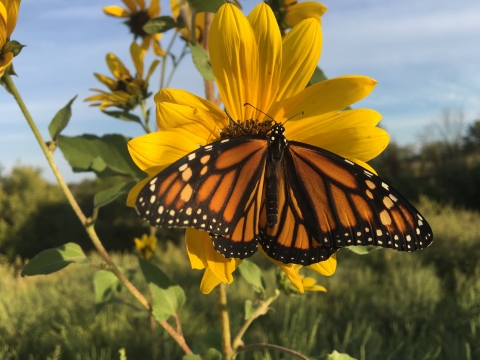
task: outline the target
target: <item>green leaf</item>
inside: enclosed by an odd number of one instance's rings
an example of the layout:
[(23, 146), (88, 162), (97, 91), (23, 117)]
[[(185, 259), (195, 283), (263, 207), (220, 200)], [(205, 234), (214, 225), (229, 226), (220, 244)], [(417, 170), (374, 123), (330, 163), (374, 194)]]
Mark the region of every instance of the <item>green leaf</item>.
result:
[(196, 354), (187, 354), (182, 357), (182, 360), (202, 360), (201, 356)]
[(171, 281), (165, 273), (156, 266), (145, 260), (139, 257), (139, 264), (143, 274), (147, 282), (153, 296), (152, 312), (155, 318), (159, 321), (165, 321), (172, 315), (176, 313), (179, 308), (185, 303), (185, 294), (182, 288)]
[(136, 115), (125, 111), (109, 111), (103, 110), (102, 112), (108, 115), (121, 120), (127, 121), (131, 121), (141, 123), (141, 119)]
[(95, 307), (98, 312), (104, 305), (112, 300), (118, 292), (118, 289), (121, 285), (120, 281), (114, 273), (110, 271), (104, 270), (100, 270), (95, 273), (94, 278), (95, 302)]
[(115, 175), (126, 175), (135, 179), (140, 179), (146, 176), (135, 164), (131, 158), (127, 149), (127, 145), (128, 139), (122, 135), (116, 134), (108, 134), (101, 137), (95, 135), (85, 134), (80, 136), (70, 137), (59, 135), (59, 146), (74, 172), (82, 172), (91, 171), (95, 172), (98, 177), (105, 177)]
[(224, 4), (225, 4), (225, 0), (187, 0), (188, 3), (191, 8), (197, 12), (210, 12), (214, 13), (217, 12), (220, 7)]
[(67, 126), (72, 114), (71, 106), (77, 97), (77, 95), (71, 99), (67, 104), (67, 105), (58, 111), (50, 123), (48, 129), (50, 134), (53, 141), (57, 141), (58, 136), (65, 127)]
[(108, 189), (99, 192), (95, 194), (94, 199), (94, 207), (101, 207), (106, 205), (110, 203), (116, 199), (120, 195), (129, 191), (136, 183), (136, 181), (129, 181), (131, 182), (126, 182), (118, 184)]
[(150, 20), (143, 26), (143, 30), (148, 34), (152, 34), (161, 33), (165, 32), (175, 27), (176, 24), (174, 19), (172, 17), (168, 16), (161, 16)]
[(326, 355), (322, 357), (316, 358), (319, 360), (356, 360), (356, 359), (351, 357), (347, 354), (339, 353), (335, 350), (330, 354)]
[(251, 261), (244, 259), (238, 268), (242, 277), (249, 283), (253, 286), (255, 292), (261, 293), (265, 293), (265, 289), (264, 284), (262, 277), (261, 270), (256, 264)]
[(213, 81), (215, 80), (211, 66), (209, 55), (205, 49), (199, 45), (194, 45), (188, 44), (191, 51), (193, 62), (195, 66), (202, 76), (204, 78), (209, 81)]
[(351, 251), (357, 254), (361, 255), (365, 255), (370, 253), (370, 252), (382, 249), (382, 247), (370, 245), (366, 245), (368, 246), (350, 246), (344, 247)]
[(209, 348), (203, 355), (202, 353), (201, 359), (204, 360), (222, 360), (222, 354), (218, 350), (214, 348)]
[(90, 259), (87, 258), (78, 244), (74, 243), (68, 243), (66, 244), (55, 248), (44, 250), (31, 259), (22, 270), (21, 276), (30, 276), (43, 274), (44, 275), (52, 273), (62, 269), (63, 268), (72, 263), (84, 264), (89, 263)]
[(328, 79), (325, 75), (323, 71), (317, 66), (308, 84), (307, 83), (307, 87), (317, 83)]

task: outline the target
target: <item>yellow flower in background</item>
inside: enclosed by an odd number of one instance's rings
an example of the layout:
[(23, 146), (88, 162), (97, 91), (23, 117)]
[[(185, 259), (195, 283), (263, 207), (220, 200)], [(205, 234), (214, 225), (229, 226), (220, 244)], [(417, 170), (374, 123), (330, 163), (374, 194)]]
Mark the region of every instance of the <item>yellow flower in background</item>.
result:
[[(367, 96), (376, 85), (376, 81), (368, 77), (356, 75), (339, 77), (315, 84), (306, 88), (320, 58), (322, 35), (319, 21), (314, 18), (303, 20), (282, 39), (275, 17), (270, 7), (263, 3), (257, 6), (247, 18), (235, 6), (228, 4), (221, 7), (212, 22), (209, 39), (211, 64), (220, 94), (226, 109), (232, 118), (241, 122), (251, 119), (264, 120), (264, 115), (252, 107), (243, 105), (248, 102), (269, 115), (279, 123), (296, 115), (294, 119), (284, 124), (286, 138), (322, 148), (354, 161), (372, 171), (371, 167), (365, 163), (383, 151), (389, 140), (388, 134), (376, 126), (381, 118), (380, 114), (370, 109), (342, 110)], [(140, 191), (158, 172), (198, 148), (220, 139), (220, 135), (230, 124), (225, 112), (213, 104), (197, 96), (182, 90), (164, 89), (155, 95), (157, 106), (157, 126), (161, 131), (138, 137), (129, 142), (128, 147), (133, 160), (149, 176), (130, 191), (126, 204), (133, 206)], [(187, 250), (193, 269), (205, 269), (200, 291), (207, 293), (220, 283), (232, 283), (232, 274), (242, 260), (228, 259), (215, 250), (208, 233), (189, 228), (186, 232)], [(304, 291), (304, 284), (293, 264), (285, 264), (268, 258), (281, 268), (300, 292)], [(308, 267), (324, 275), (332, 275), (336, 267), (336, 259), (334, 255), (328, 260)]]
[(145, 0), (122, 0), (126, 7), (126, 9), (116, 5), (103, 7), (103, 10), (106, 14), (114, 17), (125, 18), (129, 18), (125, 23), (129, 26), (131, 33), (134, 35), (135, 39), (140, 38), (142, 39), (141, 48), (146, 51), (149, 49), (151, 43), (154, 54), (158, 56), (165, 56), (165, 52), (161, 47), (159, 42), (162, 36), (161, 33), (152, 35), (148, 34), (143, 30), (143, 26), (151, 19), (158, 17), (161, 11), (160, 4), (160, 0), (151, 0), (149, 7), (146, 9)]
[[(191, 29), (190, 18), (184, 19), (179, 19), (182, 9), (191, 17), (191, 10), (186, 0), (171, 0), (170, 5), (173, 17), (176, 22), (181, 24), (185, 23), (185, 27), (177, 29), (182, 35), (182, 36), (186, 41), (191, 42), (191, 35), (190, 37)], [(196, 41), (201, 44), (203, 41), (205, 14), (206, 13), (202, 12), (196, 14), (195, 21), (195, 29)]]
[(136, 107), (143, 100), (151, 95), (148, 91), (148, 83), (149, 79), (159, 62), (158, 60), (154, 60), (151, 65), (145, 78), (144, 77), (144, 60), (145, 52), (137, 43), (133, 42), (130, 48), (131, 55), (136, 71), (136, 75), (132, 76), (129, 71), (119, 59), (114, 54), (110, 53), (106, 55), (106, 62), (114, 78), (96, 73), (93, 74), (100, 82), (108, 87), (109, 91), (98, 89), (90, 89), (100, 93), (89, 97), (83, 101), (92, 101), (91, 106), (100, 106), (101, 111), (108, 107), (113, 106), (126, 110), (130, 110)]
[[(292, 271), (296, 272), (297, 276), (296, 277), (298, 284), (293, 283), (285, 280), (286, 273), (281, 273), (277, 275), (277, 282), (280, 288), (281, 288), (289, 294), (295, 294), (307, 292), (316, 292), (320, 291), (325, 292), (328, 290), (326, 288), (320, 285), (316, 284), (316, 280), (314, 278), (299, 274), (299, 272), (302, 268), (302, 265), (293, 264), (291, 270)], [(326, 262), (317, 264), (308, 268), (316, 272), (319, 270), (315, 269), (315, 265), (325, 265)], [(333, 273), (335, 269), (333, 267)], [(320, 274), (324, 275), (323, 273)]]
[(149, 260), (154, 256), (154, 254), (158, 240), (155, 236), (148, 236), (147, 234), (143, 234), (141, 239), (137, 238), (134, 239), (137, 252), (141, 255), (144, 259)]
[(17, 45), (10, 43), (9, 39), (16, 25), (20, 3), (20, 0), (0, 0), (0, 77), (3, 76), (6, 69), (11, 63), (15, 55), (15, 48), (19, 49)]

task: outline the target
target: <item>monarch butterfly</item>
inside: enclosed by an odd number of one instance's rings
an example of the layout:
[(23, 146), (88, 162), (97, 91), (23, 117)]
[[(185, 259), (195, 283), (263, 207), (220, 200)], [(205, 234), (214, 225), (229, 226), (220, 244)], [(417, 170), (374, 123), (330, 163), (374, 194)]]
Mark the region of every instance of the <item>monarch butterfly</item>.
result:
[(321, 148), (286, 139), (284, 125), (271, 120), (260, 122), (252, 119), (243, 124), (232, 122), (222, 133), (223, 139), (199, 148), (174, 163), (155, 176), (144, 186), (136, 200), (136, 211), (153, 226), (180, 227), (191, 227), (209, 232), (215, 249), (228, 258), (247, 258), (257, 251), (258, 242), (270, 257), (282, 262), (307, 265), (325, 260), (342, 247), (353, 245), (374, 245), (408, 252), (426, 248), (433, 240), (432, 229), (412, 205), (379, 177), (351, 161)]

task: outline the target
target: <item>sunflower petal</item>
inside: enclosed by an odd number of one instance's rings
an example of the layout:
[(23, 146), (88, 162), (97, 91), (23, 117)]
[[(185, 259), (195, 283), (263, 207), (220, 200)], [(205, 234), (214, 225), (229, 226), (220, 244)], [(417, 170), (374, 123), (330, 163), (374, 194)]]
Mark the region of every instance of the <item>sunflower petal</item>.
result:
[(122, 1), (128, 8), (131, 12), (132, 14), (137, 13), (137, 8), (135, 0), (122, 0)]
[(225, 128), (228, 125), (229, 121), (225, 113), (212, 103), (198, 96), (184, 90), (170, 89), (161, 89), (154, 97), (154, 101), (158, 104), (164, 102), (182, 105), (190, 107), (193, 111), (194, 116), (199, 111), (201, 111), (214, 121), (217, 126), (221, 129)]
[[(268, 111), (276, 96), (278, 90), (282, 58), (282, 38), (274, 15), (270, 7), (264, 3), (261, 3), (249, 14), (247, 18), (251, 24), (259, 51), (258, 99), (254, 106), (263, 111)], [(261, 113), (258, 119), (261, 121), (264, 115)]]
[(147, 10), (148, 16), (149, 14), (150, 19), (157, 17), (159, 14), (161, 9), (160, 6), (159, 0), (151, 0), (151, 2)]
[(376, 171), (367, 163), (363, 161), (353, 158), (348, 159), (350, 160), (361, 166), (367, 170), (371, 172), (376, 175), (378, 175)]
[(337, 266), (336, 254), (333, 254), (328, 260), (307, 266), (307, 268), (324, 276), (330, 276), (334, 274)]
[(130, 15), (128, 11), (127, 12), (124, 8), (114, 5), (116, 6), (107, 6), (102, 8), (102, 9), (106, 15), (117, 17), (126, 18), (130, 17)]
[(203, 146), (214, 141), (219, 139), (220, 135), (219, 131), (215, 123), (208, 113), (201, 110), (196, 110), (187, 106), (163, 102), (157, 104), (157, 124), (160, 130), (171, 130), (181, 128), (187, 131), (191, 134), (193, 141), (197, 144)]
[(353, 128), (347, 128), (314, 135), (303, 140), (304, 142), (327, 150), (346, 158), (354, 158), (363, 161), (368, 161), (379, 155), (385, 149), (389, 142), (389, 134), (384, 130), (377, 127), (357, 127)]
[(267, 255), (259, 244), (258, 250), (270, 261), (282, 269), (282, 270), (287, 276), (292, 283), (298, 290), (300, 293), (304, 293), (304, 290), (302, 281), (302, 277), (298, 274), (298, 270), (301, 266), (294, 264), (286, 264), (273, 259)]
[[(293, 96), (304, 90), (316, 67), (320, 57), (322, 42), (322, 33), (320, 25), (318, 21), (314, 19), (308, 19), (303, 21), (292, 29), (286, 36), (283, 42), (282, 64), (282, 68), (280, 80), (280, 87), (276, 99), (276, 105), (269, 112), (272, 117), (284, 100)], [(274, 117), (278, 121), (280, 119)]]
[[(20, 0), (11, 0), (8, 2), (7, 0), (8, 6), (6, 7), (7, 13), (7, 20), (6, 37), (9, 38), (15, 28), (17, 21), (19, 8), (20, 6)], [(1, 42), (0, 42), (1, 45), (3, 43)]]
[(332, 116), (345, 108), (369, 95), (378, 82), (366, 76), (354, 75), (349, 75), (326, 80), (313, 85), (305, 89), (285, 102), (282, 108), (274, 117), (277, 121), (285, 120), (303, 111), (303, 115), (296, 116), (290, 121), (299, 121), (313, 116), (324, 118)]
[(377, 125), (382, 118), (381, 114), (374, 110), (368, 109), (354, 109), (340, 112), (326, 118), (324, 116), (310, 117), (297, 121), (288, 121), (285, 125), (287, 138), (293, 140), (303, 142), (304, 138), (311, 137), (314, 132), (314, 134), (320, 134), (326, 132), (347, 128), (361, 126), (369, 126), (373, 127)]
[(217, 278), (211, 269), (207, 267), (202, 278), (202, 280), (200, 286), (200, 291), (204, 294), (209, 294), (215, 287), (219, 285), (222, 281)]
[(115, 80), (102, 74), (94, 73), (94, 76), (102, 83), (108, 87), (111, 91), (115, 91), (117, 89), (118, 85), (117, 80)]
[(11, 63), (13, 59), (13, 53), (9, 52), (5, 54), (4, 53), (3, 58), (0, 58), (0, 77), (3, 76), (4, 73), (6, 69)]
[(128, 142), (128, 149), (131, 157), (138, 167), (144, 171), (149, 168), (158, 166), (169, 165), (198, 148), (194, 141), (192, 141), (190, 136), (184, 132), (178, 131), (162, 131), (160, 132), (154, 132), (134, 138)]
[(212, 240), (207, 232), (201, 231), (191, 228), (187, 228), (185, 236), (186, 238), (186, 243), (187, 253), (193, 270), (194, 269), (203, 269), (207, 267), (207, 260), (205, 250), (206, 247), (211, 246)]
[(140, 77), (143, 78), (144, 58), (144, 57), (146, 53), (134, 40), (130, 46), (130, 53), (136, 70)]
[(120, 80), (124, 80), (126, 78), (131, 78), (131, 76), (129, 72), (122, 62), (112, 53), (108, 53), (106, 56), (106, 61), (109, 68), (112, 73), (116, 78)]
[(314, 18), (321, 22), (321, 16), (326, 12), (327, 8), (326, 6), (320, 3), (307, 1), (307, 2), (296, 3), (289, 7), (287, 12), (285, 15), (284, 20), (289, 27), (294, 27), (303, 20), (309, 18)]
[(209, 35), (210, 53), (212, 68), (223, 103), (233, 119), (240, 120), (255, 118), (256, 110), (249, 106), (245, 107), (244, 104), (248, 102), (255, 106), (257, 101), (258, 69), (258, 49), (252, 29), (248, 21), (238, 8), (231, 4), (224, 4), (217, 13), (211, 25), (211, 30)]
[(155, 55), (164, 57), (166, 54), (164, 50), (162, 48), (160, 44), (159, 40), (162, 36), (162, 34), (156, 34), (152, 36), (151, 37), (152, 44), (153, 48), (153, 51)]

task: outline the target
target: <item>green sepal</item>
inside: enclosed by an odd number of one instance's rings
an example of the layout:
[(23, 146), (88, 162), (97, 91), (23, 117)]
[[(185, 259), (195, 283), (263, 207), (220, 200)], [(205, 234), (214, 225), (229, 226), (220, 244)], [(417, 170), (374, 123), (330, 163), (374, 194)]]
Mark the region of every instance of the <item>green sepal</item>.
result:
[(175, 27), (176, 23), (174, 19), (170, 16), (161, 16), (150, 20), (143, 26), (143, 30), (148, 34), (152, 35), (153, 34), (159, 33), (163, 33)]
[(94, 171), (98, 177), (106, 177), (116, 175), (128, 176), (135, 179), (140, 179), (146, 176), (135, 164), (131, 158), (127, 149), (128, 138), (118, 134), (108, 134), (101, 137), (89, 134), (85, 134), (80, 136), (70, 137), (60, 135), (58, 144), (66, 159), (74, 172), (81, 172)]
[(189, 47), (192, 55), (192, 59), (194, 64), (196, 68), (202, 76), (205, 79), (209, 81), (214, 81), (215, 79), (212, 69), (208, 52), (204, 48), (199, 45), (195, 45), (189, 44)]
[(250, 284), (251, 284), (255, 292), (265, 294), (266, 290), (265, 289), (265, 284), (262, 275), (261, 270), (256, 264), (251, 261), (244, 259), (238, 268), (241, 276)]
[(159, 321), (164, 321), (177, 312), (180, 307), (185, 303), (185, 294), (182, 288), (171, 281), (165, 273), (156, 266), (149, 262), (139, 257), (139, 265), (151, 292), (153, 297), (152, 310), (153, 316)]
[(103, 113), (112, 117), (125, 121), (131, 121), (141, 123), (141, 119), (136, 115), (130, 113), (126, 111), (110, 111), (102, 110)]
[(137, 182), (135, 181), (131, 181), (127, 182), (124, 182), (116, 185), (108, 189), (99, 192), (95, 194), (94, 199), (94, 207), (98, 208), (106, 205), (110, 203), (116, 199), (120, 195), (129, 191)]
[(224, 0), (187, 0), (188, 3), (191, 8), (196, 12), (209, 12), (216, 13), (221, 6), (227, 2)]
[(77, 97), (79, 95), (76, 95), (61, 109), (58, 111), (51, 121), (48, 127), (49, 132), (51, 137), (53, 141), (57, 141), (58, 137), (63, 130), (68, 124), (72, 114), (71, 106)]
[[(7, 74), (11, 76), (18, 76), (15, 72), (13, 67), (13, 63), (12, 62), (5, 70), (4, 76), (5, 74)], [(0, 84), (4, 87), (7, 92), (13, 95), (13, 94), (9, 87), (4, 80), (4, 77), (2, 76), (0, 76)]]
[(14, 56), (14, 57), (20, 54), (21, 50), (26, 46), (21, 44), (17, 41), (15, 40), (11, 40), (13, 41), (7, 41), (2, 50), (2, 53), (5, 54), (9, 52), (12, 52)]
[(80, 246), (75, 243), (68, 243), (55, 248), (45, 250), (41, 252), (34, 257), (26, 264), (21, 273), (21, 276), (46, 275), (60, 270), (72, 263), (83, 264), (88, 264), (92, 259), (87, 258)]

